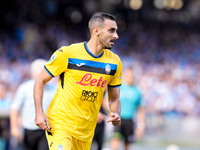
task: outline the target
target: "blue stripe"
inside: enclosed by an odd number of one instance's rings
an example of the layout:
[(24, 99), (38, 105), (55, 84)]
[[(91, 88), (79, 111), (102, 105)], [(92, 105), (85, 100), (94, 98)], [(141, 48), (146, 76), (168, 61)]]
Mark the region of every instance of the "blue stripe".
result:
[(44, 65), (44, 68), (51, 77), (54, 77), (47, 69)]
[(90, 51), (87, 46), (87, 42), (85, 42), (84, 45), (86, 50), (92, 57), (96, 58), (100, 58), (103, 54), (104, 53), (103, 51), (100, 55), (96, 56), (92, 53)]
[(77, 65), (84, 64), (82, 65), (87, 66), (99, 68), (105, 68), (107, 64), (108, 65), (109, 64), (112, 70), (117, 70), (117, 65), (108, 63), (97, 62), (95, 61), (84, 60), (72, 58), (69, 58), (68, 63), (73, 64), (77, 64), (75, 65), (79, 64)]

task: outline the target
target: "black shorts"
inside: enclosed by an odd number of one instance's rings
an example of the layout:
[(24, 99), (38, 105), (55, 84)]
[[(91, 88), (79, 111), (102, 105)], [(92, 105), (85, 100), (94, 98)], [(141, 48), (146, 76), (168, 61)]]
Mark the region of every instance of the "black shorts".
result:
[(27, 150), (47, 150), (49, 149), (48, 146), (47, 140), (45, 135), (45, 131), (40, 129), (36, 130), (31, 130), (25, 129), (24, 136), (24, 140), (23, 145), (24, 143), (24, 149)]
[(119, 126), (115, 126), (114, 129), (114, 138), (119, 138), (123, 137), (125, 141), (125, 143), (130, 143), (134, 142), (134, 130), (135, 126), (133, 120), (131, 119), (121, 119), (121, 125)]

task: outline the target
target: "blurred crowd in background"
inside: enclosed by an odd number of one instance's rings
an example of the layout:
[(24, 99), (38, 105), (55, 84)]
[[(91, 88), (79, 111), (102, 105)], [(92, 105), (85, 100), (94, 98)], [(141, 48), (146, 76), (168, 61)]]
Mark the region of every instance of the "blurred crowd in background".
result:
[[(147, 116), (147, 133), (151, 134), (153, 132), (161, 130), (165, 117), (170, 118), (198, 118), (200, 114), (200, 36), (199, 20), (184, 22), (160, 21), (140, 18), (140, 10), (136, 11), (132, 21), (129, 19), (121, 19), (123, 15), (129, 15), (121, 5), (114, 10), (109, 10), (119, 18), (119, 39), (112, 50), (119, 55), (123, 63), (123, 67), (132, 66), (135, 74), (135, 82), (141, 90), (143, 95), (143, 104), (145, 108)], [(6, 108), (9, 108), (17, 88), (19, 84), (30, 78), (29, 68), (31, 62), (37, 58), (44, 58), (48, 60), (54, 51), (63, 45), (69, 45), (73, 43), (86, 41), (89, 40), (89, 31), (86, 24), (87, 20), (90, 15), (93, 7), (99, 8), (94, 4), (92, 8), (84, 13), (80, 11), (89, 6), (78, 0), (73, 0), (75, 2), (47, 0), (42, 2), (36, 1), (10, 0), (5, 2), (0, 1), (0, 15), (1, 19), (0, 28), (0, 110), (5, 113)], [(71, 3), (70, 7), (66, 7), (62, 4), (66, 4)], [(173, 16), (173, 11), (169, 14)], [(120, 9), (123, 14), (120, 15)], [(189, 127), (195, 127), (195, 124)], [(91, 1), (87, 0), (92, 5)], [(74, 21), (73, 16), (76, 18)]]

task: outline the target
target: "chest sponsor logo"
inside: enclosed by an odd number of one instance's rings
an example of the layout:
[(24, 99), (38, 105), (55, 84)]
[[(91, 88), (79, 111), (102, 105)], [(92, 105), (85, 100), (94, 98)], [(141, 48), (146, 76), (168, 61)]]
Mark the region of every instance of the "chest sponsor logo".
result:
[(83, 101), (93, 102), (97, 99), (98, 93), (98, 92), (89, 91), (83, 90), (82, 93), (82, 95), (80, 99)]
[(93, 78), (91, 77), (93, 77), (91, 73), (88, 73), (84, 75), (81, 80), (76, 82), (76, 84), (79, 84), (83, 86), (89, 86), (87, 85), (94, 86), (104, 88), (106, 86), (107, 80), (103, 80), (103, 79), (102, 75), (99, 79)]

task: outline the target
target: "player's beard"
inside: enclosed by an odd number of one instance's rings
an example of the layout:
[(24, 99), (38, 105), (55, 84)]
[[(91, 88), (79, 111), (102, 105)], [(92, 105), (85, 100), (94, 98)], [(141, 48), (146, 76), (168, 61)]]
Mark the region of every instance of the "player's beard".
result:
[[(112, 48), (114, 44), (114, 41), (116, 41), (112, 39), (110, 40), (101, 38), (100, 41), (101, 45), (102, 43), (102, 48), (105, 49), (112, 49)], [(110, 43), (113, 42), (113, 44)]]

